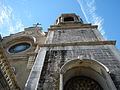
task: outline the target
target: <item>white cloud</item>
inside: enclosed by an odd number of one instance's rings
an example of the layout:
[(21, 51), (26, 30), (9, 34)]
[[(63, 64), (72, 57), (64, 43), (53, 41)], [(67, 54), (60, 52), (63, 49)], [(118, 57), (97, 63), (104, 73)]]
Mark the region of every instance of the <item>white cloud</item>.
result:
[(15, 17), (14, 11), (10, 6), (6, 5), (4, 5), (0, 4), (1, 5), (0, 8), (0, 32), (1, 32), (3, 36), (11, 34), (16, 32), (21, 31), (24, 29), (24, 25), (23, 25), (21, 20), (19, 18)]
[(0, 8), (0, 25), (2, 25), (6, 23), (9, 23), (11, 14), (12, 12), (12, 8), (8, 7), (10, 6), (4, 6), (3, 4)]
[(21, 21), (20, 19), (17, 23), (16, 21), (16, 25), (15, 28), (20, 31), (17, 32), (23, 31), (24, 30), (24, 26)]
[(95, 0), (77, 0), (77, 1), (79, 4), (83, 14), (84, 14), (85, 18), (88, 23), (92, 23), (93, 24), (98, 25), (98, 28), (104, 36), (105, 33), (102, 26), (103, 24), (104, 19), (101, 17), (97, 15), (96, 10), (95, 4)]
[(83, 6), (80, 0), (77, 0), (77, 1), (79, 4), (83, 14), (84, 14), (86, 20), (89, 24), (89, 21), (85, 11)]

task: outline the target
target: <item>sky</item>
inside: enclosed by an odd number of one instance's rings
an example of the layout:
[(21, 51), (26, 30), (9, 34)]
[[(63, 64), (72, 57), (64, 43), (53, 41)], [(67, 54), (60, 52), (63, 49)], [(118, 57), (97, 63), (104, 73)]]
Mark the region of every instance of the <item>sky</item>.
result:
[(104, 37), (108, 40), (115, 40), (117, 41), (116, 45), (119, 50), (120, 50), (120, 36), (119, 38), (120, 32), (120, 27), (119, 23), (120, 19), (120, 9), (119, 11), (120, 5), (120, 0), (78, 0), (0, 0), (0, 35), (1, 33), (2, 37), (10, 35), (8, 34), (13, 34), (24, 30), (24, 28), (30, 27), (34, 25), (32, 24), (40, 23), (43, 28), (43, 31), (47, 31), (47, 28), (49, 28), (51, 24), (52, 26), (59, 15), (60, 16), (63, 13), (75, 13), (81, 17), (83, 19), (84, 23), (91, 23), (99, 26), (99, 28), (98, 28)]

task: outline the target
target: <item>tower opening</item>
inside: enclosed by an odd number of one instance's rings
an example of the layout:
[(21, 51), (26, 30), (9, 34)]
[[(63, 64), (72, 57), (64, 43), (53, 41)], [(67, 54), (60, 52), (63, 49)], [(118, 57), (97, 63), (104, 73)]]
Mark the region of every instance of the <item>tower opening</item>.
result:
[(64, 20), (65, 22), (70, 21), (74, 21), (74, 18), (72, 17), (65, 17)]

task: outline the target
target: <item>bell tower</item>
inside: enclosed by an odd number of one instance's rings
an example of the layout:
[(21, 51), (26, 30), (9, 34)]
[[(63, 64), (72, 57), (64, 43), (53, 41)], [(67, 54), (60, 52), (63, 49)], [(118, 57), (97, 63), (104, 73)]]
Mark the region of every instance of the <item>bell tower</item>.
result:
[(118, 52), (115, 46), (116, 41), (111, 41), (105, 40), (97, 28), (97, 25), (88, 24), (84, 24), (84, 23), (80, 17), (73, 13), (71, 14), (61, 14), (56, 21), (54, 25), (50, 26), (45, 44), (40, 44), (41, 49), (39, 51), (29, 77), (26, 84), (25, 89), (26, 90), (119, 90), (120, 88), (120, 57)]

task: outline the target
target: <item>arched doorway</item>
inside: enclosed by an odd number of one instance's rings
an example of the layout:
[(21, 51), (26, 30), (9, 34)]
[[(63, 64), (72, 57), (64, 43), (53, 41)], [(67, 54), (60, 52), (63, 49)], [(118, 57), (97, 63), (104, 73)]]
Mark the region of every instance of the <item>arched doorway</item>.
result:
[(103, 90), (103, 89), (99, 84), (99, 83), (92, 79), (88, 77), (84, 76), (76, 76), (74, 77), (73, 77), (69, 80), (68, 80), (64, 86), (64, 90)]
[[(78, 60), (71, 60), (67, 62), (63, 65), (61, 69), (60, 80), (60, 90), (116, 90), (116, 88), (109, 74), (109, 70), (106, 66), (99, 62), (95, 60), (83, 59), (85, 60), (76, 59)], [(95, 84), (92, 84), (93, 83)]]

